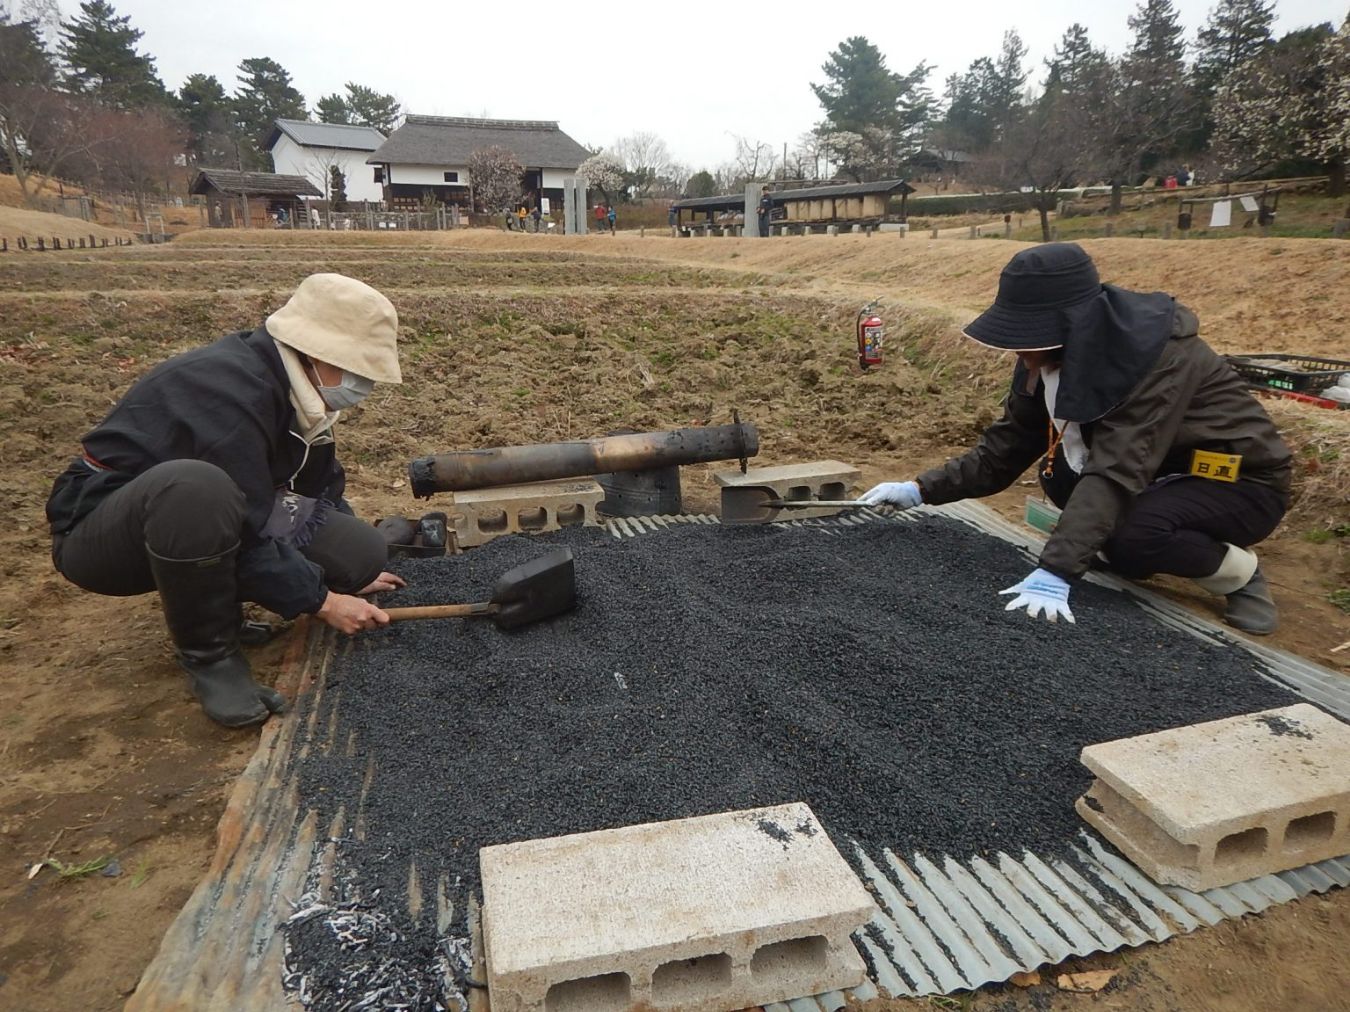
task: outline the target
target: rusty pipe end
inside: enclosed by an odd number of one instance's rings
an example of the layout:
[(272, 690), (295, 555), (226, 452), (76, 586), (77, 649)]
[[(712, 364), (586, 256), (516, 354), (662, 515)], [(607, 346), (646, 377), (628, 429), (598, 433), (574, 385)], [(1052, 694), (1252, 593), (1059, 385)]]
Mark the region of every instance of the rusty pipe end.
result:
[(434, 474), (434, 458), (430, 456), (413, 459), (408, 466), (408, 475), (413, 497), (421, 499), (428, 499), (437, 491)]

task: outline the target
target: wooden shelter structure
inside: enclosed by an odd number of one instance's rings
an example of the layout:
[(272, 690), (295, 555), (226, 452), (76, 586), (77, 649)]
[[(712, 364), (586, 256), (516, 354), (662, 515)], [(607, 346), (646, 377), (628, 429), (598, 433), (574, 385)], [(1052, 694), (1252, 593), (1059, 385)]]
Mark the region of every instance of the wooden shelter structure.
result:
[[(772, 225), (793, 228), (834, 225), (845, 227), (856, 225), (874, 226), (888, 220), (904, 221), (907, 215), (906, 198), (916, 190), (904, 179), (892, 179), (871, 182), (827, 185), (771, 190), (769, 196), (773, 205)], [(707, 227), (722, 227), (744, 221), (745, 207), (744, 193), (700, 198), (692, 198), (676, 201), (673, 206), (677, 213), (677, 227), (684, 235)], [(901, 199), (898, 213), (891, 214), (891, 201), (897, 193)]]
[(190, 194), (207, 197), (207, 220), (211, 227), (269, 228), (288, 223), (307, 220), (303, 197), (323, 197), (322, 193), (309, 179), (299, 176), (201, 167), (192, 181)]

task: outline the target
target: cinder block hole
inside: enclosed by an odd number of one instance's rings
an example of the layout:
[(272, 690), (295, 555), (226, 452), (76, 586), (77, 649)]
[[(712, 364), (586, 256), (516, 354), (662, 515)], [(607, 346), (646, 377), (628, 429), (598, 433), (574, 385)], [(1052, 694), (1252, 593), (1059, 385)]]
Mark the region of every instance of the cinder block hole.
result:
[(658, 1004), (673, 1004), (683, 1002), (694, 1002), (713, 998), (730, 984), (732, 979), (732, 958), (724, 952), (692, 958), (673, 961), (659, 965), (653, 975), (653, 997)]
[(822, 484), (818, 498), (825, 500), (844, 500), (847, 496), (847, 490), (845, 484), (841, 482), (831, 482)]
[(1332, 837), (1335, 827), (1335, 812), (1328, 811), (1291, 820), (1286, 829), (1284, 839), (1285, 849), (1298, 850), (1324, 843)]
[(1215, 860), (1216, 865), (1227, 865), (1263, 856), (1267, 850), (1268, 833), (1265, 827), (1257, 827), (1245, 831), (1227, 836), (1221, 839), (1216, 847)]
[(520, 510), (517, 515), (519, 528), (526, 531), (543, 529), (547, 525), (548, 517), (546, 509), (542, 507), (536, 507)]
[(583, 504), (573, 504), (565, 506), (560, 506), (556, 512), (557, 521), (560, 526), (570, 526), (584, 523), (585, 517), (585, 508)]
[(495, 533), (507, 531), (507, 513), (503, 510), (494, 510), (496, 511), (485, 512), (478, 517), (477, 521), (478, 531), (486, 533)]
[(545, 1012), (627, 1012), (631, 1005), (631, 982), (627, 973), (617, 972), (561, 982), (550, 987), (545, 998)]
[(828, 956), (828, 942), (824, 936), (816, 935), (773, 943), (760, 947), (754, 954), (751, 961), (751, 976), (767, 975), (772, 976), (794, 974), (819, 970), (826, 967)]
[(810, 487), (806, 485), (790, 486), (784, 497), (785, 499), (795, 501), (807, 500), (812, 498), (812, 491)]

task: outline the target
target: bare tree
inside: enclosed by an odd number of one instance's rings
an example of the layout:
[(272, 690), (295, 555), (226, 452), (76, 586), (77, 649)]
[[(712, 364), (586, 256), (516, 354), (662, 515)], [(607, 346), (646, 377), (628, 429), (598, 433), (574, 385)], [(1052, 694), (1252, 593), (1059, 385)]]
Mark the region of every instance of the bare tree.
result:
[(164, 111), (147, 109), (129, 112), (99, 107), (83, 127), (89, 142), (75, 163), (75, 170), (83, 182), (130, 194), (135, 201), (140, 219), (145, 221), (151, 196), (165, 191), (176, 166), (183, 162), (187, 141), (185, 128), (176, 118)]
[(658, 181), (669, 174), (673, 160), (665, 141), (654, 133), (647, 131), (640, 131), (617, 140), (608, 151), (621, 163), (627, 175), (634, 196), (647, 196)]
[(1024, 109), (1022, 116), (1010, 126), (1002, 140), (996, 144), (978, 167), (981, 177), (1006, 189), (1022, 191), (1026, 204), (1039, 213), (1043, 242), (1051, 239), (1049, 212), (1055, 208), (1059, 190), (1078, 184), (1092, 159), (1091, 137), (1088, 128), (1090, 112), (1077, 97), (1052, 88)]
[(733, 164), (739, 181), (746, 182), (771, 179), (778, 164), (774, 146), (767, 142), (749, 139), (743, 136), (733, 134), (736, 146)]

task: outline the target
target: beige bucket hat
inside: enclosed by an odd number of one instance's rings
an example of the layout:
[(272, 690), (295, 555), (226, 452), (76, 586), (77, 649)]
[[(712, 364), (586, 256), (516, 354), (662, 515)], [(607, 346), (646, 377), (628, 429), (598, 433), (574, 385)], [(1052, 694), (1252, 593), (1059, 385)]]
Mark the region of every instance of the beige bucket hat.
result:
[(265, 327), (275, 339), (304, 354), (375, 382), (396, 384), (402, 382), (397, 349), (397, 313), (389, 299), (366, 283), (335, 273), (318, 273), (304, 279), (286, 304), (267, 318)]

